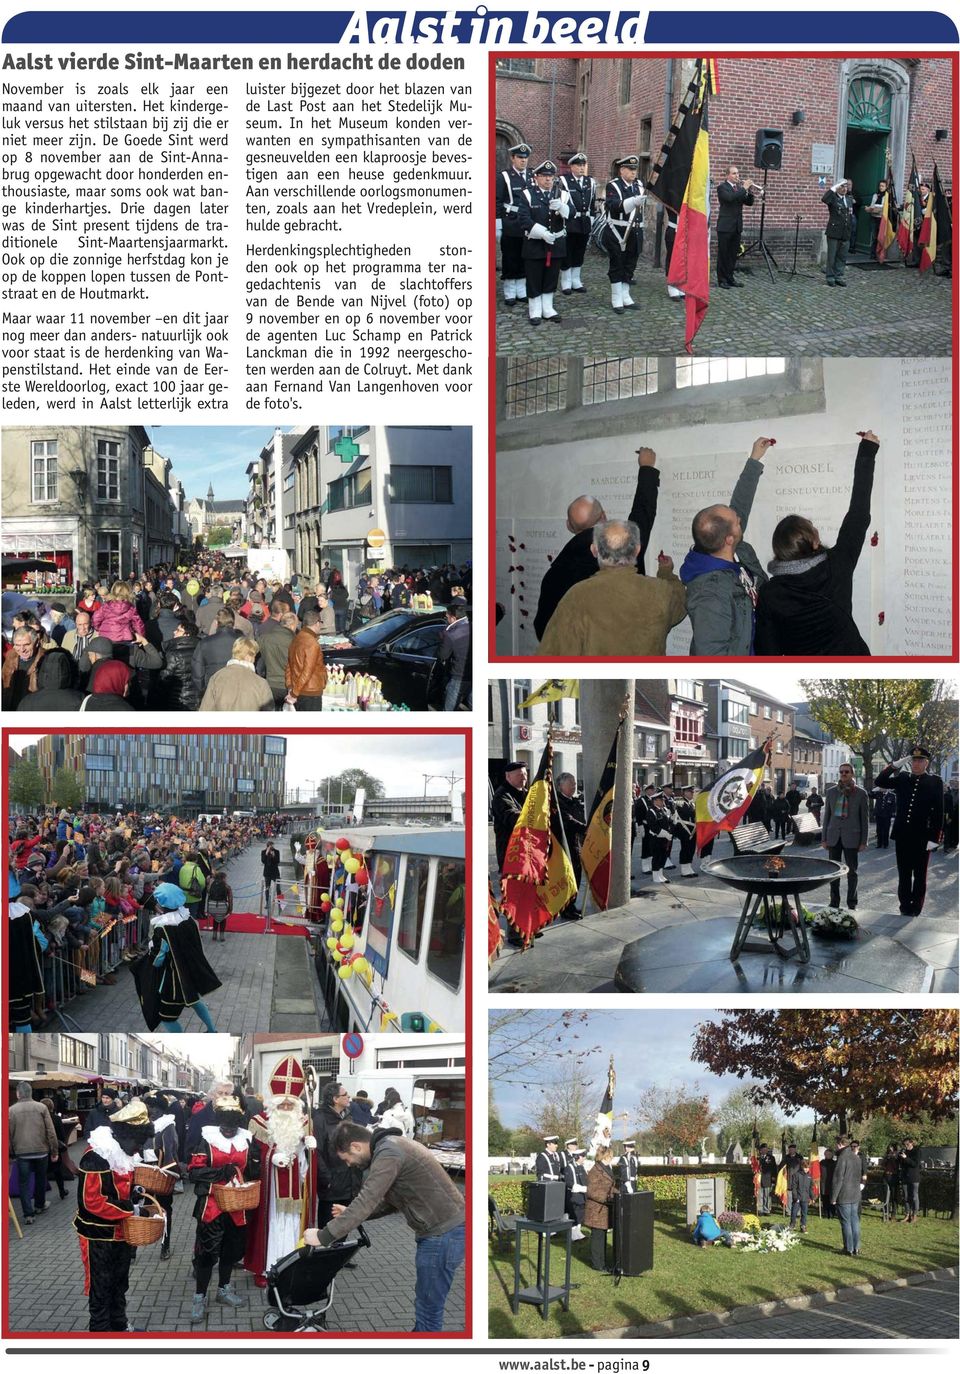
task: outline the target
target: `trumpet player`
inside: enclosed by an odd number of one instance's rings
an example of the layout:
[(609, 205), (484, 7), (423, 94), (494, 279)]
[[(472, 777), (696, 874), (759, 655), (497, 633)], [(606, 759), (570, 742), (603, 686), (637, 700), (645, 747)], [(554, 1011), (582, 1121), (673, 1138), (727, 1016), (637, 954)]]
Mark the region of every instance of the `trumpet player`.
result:
[(717, 223), (717, 280), (720, 288), (727, 289), (744, 285), (733, 278), (743, 229), (743, 206), (755, 204), (755, 195), (762, 195), (762, 189), (749, 179), (741, 180), (737, 165), (729, 165), (725, 179), (717, 185), (717, 196), (720, 206)]
[(534, 169), (534, 186), (523, 192), (518, 219), (524, 235), (523, 254), (529, 320), (532, 326), (539, 326), (543, 320), (560, 325), (562, 320), (553, 303), (561, 271), (567, 261), (566, 224), (571, 212), (570, 194), (557, 184), (557, 166), (547, 159)]

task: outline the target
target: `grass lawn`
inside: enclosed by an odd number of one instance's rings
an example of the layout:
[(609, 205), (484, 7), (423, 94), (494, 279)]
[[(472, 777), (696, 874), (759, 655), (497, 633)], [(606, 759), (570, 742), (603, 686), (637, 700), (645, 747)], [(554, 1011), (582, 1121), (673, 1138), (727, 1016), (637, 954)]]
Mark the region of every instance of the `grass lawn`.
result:
[[(581, 1286), (571, 1292), (569, 1313), (553, 1303), (544, 1322), (539, 1309), (522, 1303), (518, 1316), (512, 1315), (513, 1249), (504, 1244), (490, 1258), (489, 1333), (490, 1338), (572, 1336), (583, 1332), (640, 1325), (673, 1317), (720, 1310), (877, 1279), (889, 1278), (951, 1266), (957, 1263), (957, 1222), (923, 1217), (916, 1224), (882, 1223), (878, 1214), (865, 1213), (862, 1220), (862, 1253), (858, 1258), (843, 1255), (839, 1221), (810, 1217), (808, 1233), (797, 1247), (786, 1253), (742, 1253), (720, 1246), (700, 1250), (691, 1243), (682, 1210), (658, 1207), (655, 1223), (654, 1269), (636, 1277), (622, 1278), (620, 1285), (589, 1267), (589, 1239), (574, 1244), (571, 1281)], [(521, 1265), (521, 1284), (535, 1283), (536, 1239), (528, 1236)], [(555, 1240), (551, 1263), (551, 1283), (563, 1281), (563, 1244)]]

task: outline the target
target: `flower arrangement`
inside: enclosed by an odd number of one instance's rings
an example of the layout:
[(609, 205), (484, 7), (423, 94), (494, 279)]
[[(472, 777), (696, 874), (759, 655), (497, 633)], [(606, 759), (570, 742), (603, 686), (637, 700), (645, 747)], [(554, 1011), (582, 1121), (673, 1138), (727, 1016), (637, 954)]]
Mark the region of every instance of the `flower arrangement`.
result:
[(832, 908), (826, 907), (814, 913), (808, 923), (812, 933), (826, 939), (855, 939), (859, 928), (857, 921), (852, 912), (844, 908)]
[(749, 1230), (729, 1233), (727, 1242), (731, 1249), (749, 1252), (770, 1253), (786, 1253), (801, 1242), (801, 1234), (786, 1227), (772, 1226), (755, 1231)]
[(739, 1212), (730, 1210), (726, 1210), (717, 1215), (717, 1221), (720, 1227), (729, 1231), (741, 1231), (744, 1227), (744, 1216)]
[(748, 1231), (759, 1232), (761, 1229), (761, 1223), (758, 1215), (748, 1214), (743, 1215), (743, 1222), (742, 1229)]

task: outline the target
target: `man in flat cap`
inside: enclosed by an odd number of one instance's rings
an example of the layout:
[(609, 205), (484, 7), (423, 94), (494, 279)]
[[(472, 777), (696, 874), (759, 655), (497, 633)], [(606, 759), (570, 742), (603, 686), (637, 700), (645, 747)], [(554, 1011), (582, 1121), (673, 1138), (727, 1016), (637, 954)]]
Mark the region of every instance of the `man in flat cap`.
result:
[(554, 307), (554, 296), (559, 280), (561, 268), (566, 264), (566, 223), (571, 213), (570, 195), (563, 188), (556, 185), (558, 167), (548, 159), (534, 169), (534, 187), (525, 191), (520, 204), (519, 221), (525, 235), (522, 252), (525, 267), (529, 322), (538, 327), (543, 320), (560, 325), (562, 318)]
[(525, 271), (522, 256), (524, 237), (518, 218), (519, 208), (523, 193), (534, 186), (533, 177), (527, 169), (531, 148), (522, 141), (509, 149), (510, 165), (498, 172), (495, 183), (496, 235), (501, 251), (501, 274), (504, 304), (512, 309), (518, 300), (526, 299)]
[(618, 315), (625, 309), (636, 308), (630, 292), (639, 256), (644, 196), (642, 183), (638, 180), (639, 160), (635, 155), (615, 160), (616, 177), (607, 184), (605, 194), (607, 221), (602, 238), (602, 245), (609, 257), (608, 278), (611, 284), (611, 306)]
[(597, 188), (596, 182), (588, 173), (588, 161), (585, 153), (579, 152), (568, 158), (568, 172), (558, 180), (570, 197), (571, 215), (567, 222), (567, 252), (566, 265), (560, 276), (560, 286), (563, 294), (584, 293), (588, 290), (582, 283), (581, 272), (595, 216)]
[(901, 915), (914, 916), (921, 914), (925, 898), (927, 869), (930, 852), (936, 849), (942, 837), (944, 808), (943, 783), (939, 777), (929, 773), (930, 752), (918, 744), (908, 755), (888, 765), (876, 778), (876, 787), (895, 791), (897, 803), (894, 836), (898, 875), (898, 895)]
[(526, 798), (527, 786), (527, 769), (525, 764), (517, 760), (510, 760), (504, 764), (504, 780), (494, 793), (491, 804), (498, 871), (502, 871), (508, 844)]

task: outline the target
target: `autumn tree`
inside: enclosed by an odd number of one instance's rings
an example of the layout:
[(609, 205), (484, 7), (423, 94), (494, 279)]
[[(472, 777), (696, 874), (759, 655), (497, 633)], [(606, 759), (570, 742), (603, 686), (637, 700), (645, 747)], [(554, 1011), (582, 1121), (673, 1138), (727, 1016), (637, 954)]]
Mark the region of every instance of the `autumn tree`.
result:
[(748, 1091), (758, 1106), (769, 1102), (792, 1114), (804, 1108), (814, 1110), (819, 1118), (837, 1117), (840, 1130), (846, 1132), (852, 1123), (882, 1113), (910, 1121), (927, 1116), (936, 1123), (956, 1113), (958, 1084), (957, 1062), (958, 1048), (957, 1013), (952, 1010), (805, 1009), (801, 1010), (746, 1010), (727, 1013), (719, 1020), (698, 1025), (691, 1058), (717, 1073), (752, 1079)]
[(491, 1084), (488, 1089), (488, 1153), (493, 1156), (506, 1155), (512, 1153), (512, 1132), (504, 1126), (500, 1119), (493, 1092), (493, 1088)]
[(704, 1138), (709, 1136), (713, 1114), (707, 1097), (694, 1088), (679, 1085), (671, 1088), (650, 1087), (641, 1097), (637, 1111), (637, 1120), (644, 1128), (646, 1136), (658, 1153), (700, 1153)]
[(872, 789), (875, 772), (874, 761), (879, 753), (890, 751), (892, 740), (908, 737), (916, 730), (918, 717), (925, 703), (931, 700), (936, 685), (933, 680), (895, 679), (801, 680), (810, 714), (815, 720), (863, 760), (865, 790)]
[(383, 781), (360, 768), (348, 769), (337, 775), (321, 779), (317, 787), (317, 797), (326, 804), (332, 806), (351, 805), (358, 789), (364, 788), (367, 799), (383, 799), (387, 793)]
[(72, 811), (79, 809), (83, 804), (85, 799), (83, 785), (77, 772), (73, 768), (61, 767), (53, 775), (51, 787), (51, 800), (56, 806), (66, 808)]
[(933, 684), (933, 692), (930, 699), (921, 707), (912, 731), (906, 736), (892, 736), (889, 743), (889, 753), (892, 758), (904, 757), (917, 743), (927, 749), (931, 755), (930, 771), (939, 774), (947, 758), (958, 749), (958, 703), (949, 694), (949, 688), (945, 682), (938, 681)]

